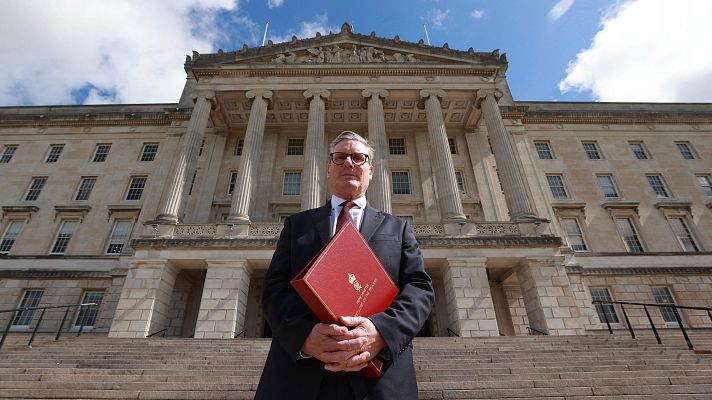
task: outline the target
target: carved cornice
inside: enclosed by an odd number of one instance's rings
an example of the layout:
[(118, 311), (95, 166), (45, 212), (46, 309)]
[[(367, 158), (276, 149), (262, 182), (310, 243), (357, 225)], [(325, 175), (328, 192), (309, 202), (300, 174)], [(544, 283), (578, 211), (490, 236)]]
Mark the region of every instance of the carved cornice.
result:
[(696, 275), (705, 274), (712, 274), (712, 266), (690, 267), (686, 266), (674, 267), (631, 267), (591, 268), (576, 266), (566, 266), (566, 272), (572, 274), (581, 274), (585, 276), (616, 275), (669, 275), (692, 274)]
[(109, 272), (97, 271), (72, 271), (52, 270), (33, 269), (29, 270), (0, 270), (0, 279), (92, 279), (111, 279), (111, 275)]
[(642, 125), (659, 124), (689, 124), (694, 125), (704, 123), (712, 123), (712, 112), (702, 111), (667, 111), (631, 110), (622, 103), (619, 110), (585, 110), (586, 103), (580, 103), (570, 109), (532, 110), (526, 106), (500, 106), (500, 110), (504, 118), (515, 119), (521, 119), (524, 124), (544, 124), (548, 123), (559, 124), (638, 124)]
[(0, 127), (14, 128), (21, 127), (88, 127), (111, 126), (169, 126), (175, 121), (189, 121), (191, 109), (181, 109), (170, 112), (142, 112), (120, 113), (86, 113), (87, 107), (77, 105), (75, 112), (57, 113), (50, 115), (40, 114), (9, 114), (0, 115)]
[(441, 67), (433, 68), (404, 67), (394, 68), (371, 68), (367, 67), (357, 68), (346, 68), (342, 67), (334, 68), (315, 67), (285, 68), (260, 68), (253, 66), (249, 69), (203, 70), (193, 71), (197, 78), (230, 77), (301, 77), (324, 76), (445, 76), (493, 76), (497, 73), (497, 69), (493, 68), (474, 69), (470, 68), (445, 68)]

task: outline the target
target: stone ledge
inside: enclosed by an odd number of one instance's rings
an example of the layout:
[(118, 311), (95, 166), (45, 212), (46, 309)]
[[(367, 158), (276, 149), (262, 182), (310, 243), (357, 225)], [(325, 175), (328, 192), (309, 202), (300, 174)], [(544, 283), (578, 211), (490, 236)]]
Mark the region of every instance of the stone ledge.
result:
[(5, 279), (44, 279), (48, 278), (59, 279), (75, 279), (98, 278), (105, 278), (110, 279), (112, 275), (108, 272), (100, 271), (78, 271), (56, 270), (30, 269), (32, 270), (0, 270), (0, 278)]
[(685, 266), (679, 267), (625, 267), (603, 268), (588, 268), (584, 267), (566, 266), (567, 273), (571, 274), (594, 275), (667, 275), (690, 274), (696, 275), (703, 274), (712, 274), (712, 266), (698, 267), (689, 267)]

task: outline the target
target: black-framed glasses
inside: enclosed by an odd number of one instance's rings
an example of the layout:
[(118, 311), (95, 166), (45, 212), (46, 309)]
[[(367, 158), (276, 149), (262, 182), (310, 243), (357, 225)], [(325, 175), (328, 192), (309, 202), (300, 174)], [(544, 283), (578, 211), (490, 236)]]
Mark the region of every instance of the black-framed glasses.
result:
[(352, 153), (334, 152), (330, 154), (330, 161), (336, 165), (340, 165), (344, 164), (347, 158), (351, 158), (352, 163), (359, 166), (364, 164), (364, 163), (368, 162), (369, 156), (363, 153)]

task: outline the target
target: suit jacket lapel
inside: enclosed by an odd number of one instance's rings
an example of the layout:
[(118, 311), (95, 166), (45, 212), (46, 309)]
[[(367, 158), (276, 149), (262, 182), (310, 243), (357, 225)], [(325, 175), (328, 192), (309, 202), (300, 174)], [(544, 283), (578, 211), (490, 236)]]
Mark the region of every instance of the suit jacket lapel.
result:
[(318, 235), (322, 242), (322, 246), (326, 244), (330, 239), (331, 235), (330, 230), (331, 203), (329, 199), (325, 205), (317, 209), (313, 216), (313, 222)]
[(366, 242), (368, 242), (373, 235), (377, 231), (383, 220), (385, 218), (383, 214), (369, 205), (367, 205), (365, 209), (362, 218), (362, 222), (360, 231)]

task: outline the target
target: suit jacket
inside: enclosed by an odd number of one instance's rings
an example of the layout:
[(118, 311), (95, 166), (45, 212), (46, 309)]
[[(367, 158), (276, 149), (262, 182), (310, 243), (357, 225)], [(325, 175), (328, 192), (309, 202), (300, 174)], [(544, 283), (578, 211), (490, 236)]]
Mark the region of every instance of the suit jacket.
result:
[[(295, 399), (338, 398), (329, 394), (319, 393), (323, 379), (333, 379), (335, 374), (325, 370), (323, 363), (315, 359), (299, 359), (299, 351), (318, 319), (291, 286), (290, 281), (330, 240), (330, 222), (331, 204), (298, 213), (286, 219), (273, 257), (264, 281), (262, 299), (263, 310), (272, 330), (272, 343), (256, 394), (256, 399)], [(347, 376), (356, 399), (417, 399), (417, 387), (412, 357), (411, 341), (428, 318), (434, 299), (432, 283), (425, 271), (423, 259), (410, 225), (401, 219), (367, 206), (364, 211), (360, 232), (399, 289), (399, 293), (391, 305), (383, 312), (369, 317), (383, 337), (390, 360), (384, 364), (384, 370), (380, 378), (366, 378), (359, 372), (341, 373), (341, 377)]]

